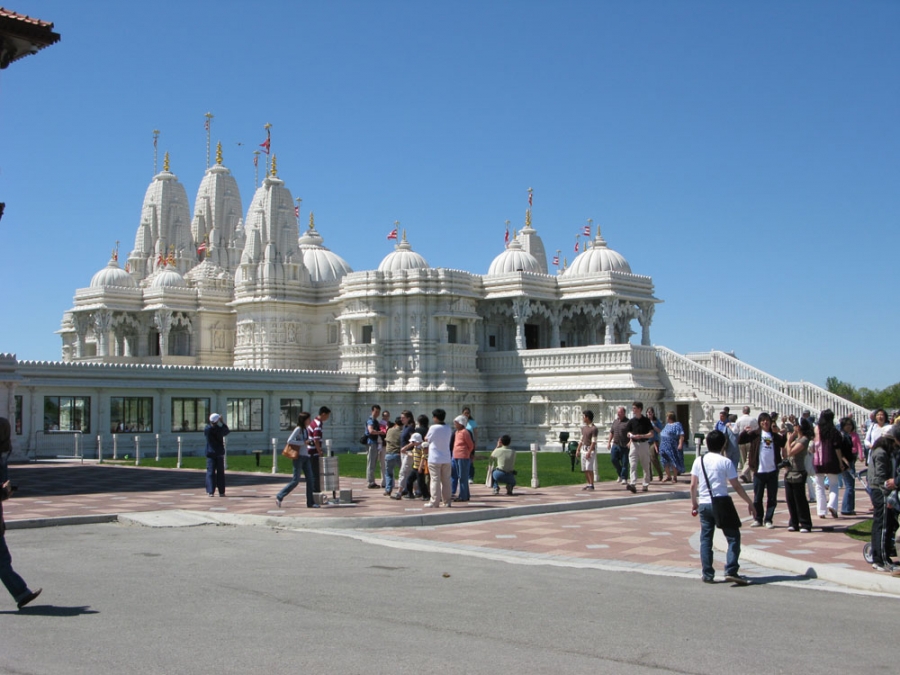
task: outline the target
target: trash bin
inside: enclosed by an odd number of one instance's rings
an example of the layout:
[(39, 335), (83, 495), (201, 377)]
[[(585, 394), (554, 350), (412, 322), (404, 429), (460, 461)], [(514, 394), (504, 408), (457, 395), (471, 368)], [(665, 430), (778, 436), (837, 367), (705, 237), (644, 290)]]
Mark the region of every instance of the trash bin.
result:
[(330, 492), (335, 493), (340, 490), (339, 480), (338, 457), (332, 456), (330, 457), (320, 456), (320, 488), (322, 492)]

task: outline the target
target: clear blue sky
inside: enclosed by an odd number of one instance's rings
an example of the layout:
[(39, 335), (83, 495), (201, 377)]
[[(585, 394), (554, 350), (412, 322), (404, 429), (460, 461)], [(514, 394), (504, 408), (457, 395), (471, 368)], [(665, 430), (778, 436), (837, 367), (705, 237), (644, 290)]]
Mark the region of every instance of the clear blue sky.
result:
[(551, 255), (559, 248), (571, 263), (576, 234), (589, 217), (601, 225), (609, 245), (624, 255), (635, 272), (652, 276), (660, 299), (652, 329), (653, 341), (681, 352), (722, 348), (779, 377), (822, 384), (830, 374), (860, 386), (883, 387), (900, 379), (893, 353), (900, 324), (888, 301), (897, 285), (896, 237), (900, 202), (900, 2), (509, 1), (401, 2), (264, 2), (157, 0), (151, 3), (11, 0), (8, 8), (55, 22), (61, 42), (0, 72), (0, 199), (8, 205), (0, 227), (5, 262), (0, 268), (3, 326), (0, 349), (26, 359), (60, 359), (59, 323), (75, 292), (106, 264), (116, 239), (125, 257), (133, 246), (143, 196), (153, 172), (153, 128), (192, 202), (206, 165), (204, 113), (213, 111), (213, 142), (221, 140), (247, 209), (253, 190), (252, 150), (265, 139), (264, 124), (270, 121), (280, 177), (303, 202), (303, 225), (311, 208), (326, 244), (358, 270), (374, 269), (391, 248), (385, 237), (396, 218), (429, 264), (485, 273), (503, 245), (504, 220), (522, 227), (529, 186), (534, 188), (533, 222)]

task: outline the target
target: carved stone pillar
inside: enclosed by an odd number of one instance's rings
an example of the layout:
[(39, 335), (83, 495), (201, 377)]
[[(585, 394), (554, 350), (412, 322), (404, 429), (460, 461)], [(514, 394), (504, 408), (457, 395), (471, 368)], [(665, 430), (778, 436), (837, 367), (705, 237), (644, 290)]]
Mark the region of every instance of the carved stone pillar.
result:
[(102, 309), (94, 313), (94, 327), (98, 345), (98, 356), (104, 357), (108, 356), (108, 343), (109, 335), (112, 319), (112, 313), (108, 310)]
[(551, 348), (560, 348), (560, 326), (561, 318), (560, 316), (561, 312), (557, 307), (556, 309), (551, 309), (549, 313), (549, 318), (551, 330), (550, 345)]
[(84, 347), (86, 335), (93, 323), (93, 317), (89, 314), (76, 314), (73, 318), (73, 322), (76, 334), (76, 339), (74, 345), (74, 359), (81, 359), (83, 356)]
[(512, 305), (513, 313), (513, 317), (516, 323), (516, 335), (515, 342), (517, 350), (522, 350), (526, 348), (526, 344), (524, 330), (525, 321), (531, 313), (531, 309), (529, 300), (524, 298), (514, 299)]
[(615, 343), (614, 326), (620, 312), (619, 301), (613, 298), (608, 298), (603, 300), (601, 306), (602, 314), (605, 324), (605, 331), (604, 344), (611, 345)]
[(655, 309), (655, 305), (651, 303), (645, 303), (640, 306), (641, 311), (639, 317), (642, 330), (641, 344), (647, 346), (651, 346), (650, 331), (650, 326)]
[(153, 316), (153, 321), (159, 333), (160, 343), (160, 356), (165, 357), (168, 353), (168, 347), (169, 333), (172, 322), (172, 312), (160, 309), (156, 311)]

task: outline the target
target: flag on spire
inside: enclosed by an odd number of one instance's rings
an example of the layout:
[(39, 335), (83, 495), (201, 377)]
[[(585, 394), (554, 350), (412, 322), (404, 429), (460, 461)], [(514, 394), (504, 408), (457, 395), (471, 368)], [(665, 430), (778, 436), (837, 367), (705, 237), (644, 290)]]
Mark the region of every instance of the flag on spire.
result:
[(577, 240), (574, 247), (574, 252), (578, 253), (579, 251), (579, 243)]
[(267, 138), (264, 142), (260, 144), (260, 148), (261, 146), (263, 148), (263, 152), (268, 155), (270, 152), (270, 138)]
[(300, 215), (300, 211), (299, 206), (295, 206), (294, 210), (296, 219), (297, 217), (298, 219)]
[(559, 265), (559, 256), (557, 255), (553, 257), (552, 262), (553, 265), (558, 267)]
[(591, 229), (590, 225), (585, 225), (583, 228), (582, 232), (584, 236), (589, 237), (591, 236)]
[(398, 238), (398, 228), (394, 227), (387, 236), (388, 241), (389, 240), (397, 240)]
[(255, 154), (253, 159), (254, 167), (258, 167), (258, 154)]
[(530, 209), (532, 206), (533, 196), (533, 192), (532, 188), (528, 188), (528, 203)]
[(508, 249), (510, 239), (509, 228), (508, 224), (506, 227), (504, 241), (505, 245)]
[(200, 245), (197, 250), (198, 259), (199, 258), (201, 262), (205, 257), (205, 255), (208, 249), (207, 241), (205, 239)]

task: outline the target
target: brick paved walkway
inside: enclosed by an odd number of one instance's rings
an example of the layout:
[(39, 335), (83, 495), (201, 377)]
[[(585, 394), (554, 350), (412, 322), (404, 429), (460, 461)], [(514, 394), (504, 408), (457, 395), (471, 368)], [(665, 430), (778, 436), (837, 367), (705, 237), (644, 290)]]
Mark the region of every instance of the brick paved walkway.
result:
[[(610, 560), (679, 573), (699, 574), (699, 560), (696, 551), (699, 525), (690, 513), (686, 484), (653, 484), (649, 494), (680, 493), (681, 499), (640, 504), (642, 493), (633, 496), (615, 483), (602, 483), (595, 492), (583, 492), (580, 485), (534, 489), (517, 487), (517, 496), (493, 496), (485, 485), (473, 485), (471, 502), (454, 504), (453, 512), (495, 511), (522, 505), (552, 505), (590, 501), (596, 504), (612, 499), (634, 500), (635, 504), (431, 527), (379, 529), (379, 536), (407, 541), (440, 542), (456, 546), (571, 559)], [(417, 501), (387, 499), (381, 490), (367, 490), (363, 480), (341, 478), (341, 486), (353, 488), (354, 506), (306, 510), (303, 484), (285, 500), (282, 509), (275, 508), (274, 495), (289, 480), (285, 475), (227, 473), (227, 498), (206, 497), (203, 471), (139, 468), (103, 465), (43, 463), (11, 466), (12, 481), (21, 487), (14, 499), (3, 503), (7, 522), (64, 516), (110, 514), (171, 510), (330, 519), (344, 516), (365, 517), (432, 514)], [(789, 533), (786, 529), (787, 514), (782, 504), (775, 516), (776, 529), (743, 527), (743, 544), (793, 559), (863, 571), (872, 571), (862, 558), (863, 543), (847, 537), (844, 530), (867, 516), (814, 521), (817, 528), (810, 534)]]

